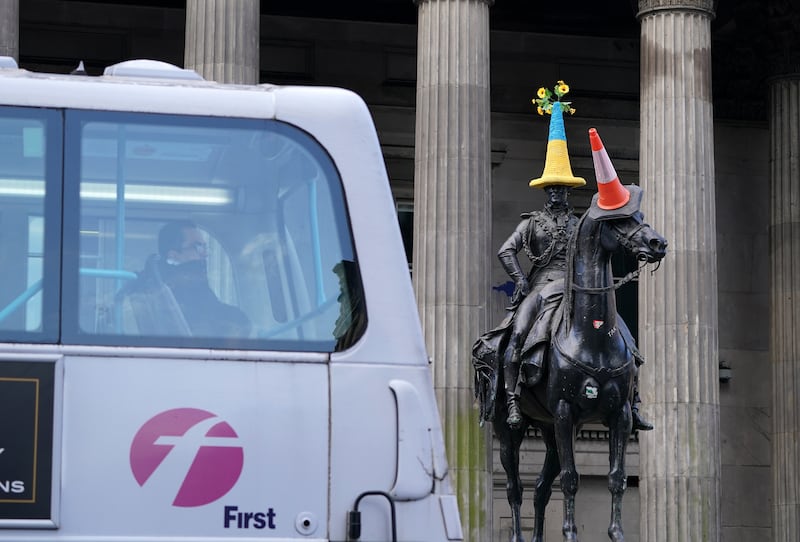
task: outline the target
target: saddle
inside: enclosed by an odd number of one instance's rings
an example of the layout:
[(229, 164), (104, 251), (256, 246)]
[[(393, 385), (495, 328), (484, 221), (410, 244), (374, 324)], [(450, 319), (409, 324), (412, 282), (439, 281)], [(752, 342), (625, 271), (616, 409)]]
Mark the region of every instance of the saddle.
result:
[[(539, 292), (539, 305), (537, 309), (537, 317), (532, 325), (521, 350), (521, 359), (522, 365), (535, 362), (533, 356), (544, 356), (547, 348), (540, 348), (537, 352), (536, 347), (542, 345), (549, 346), (551, 338), (557, 332), (563, 313), (562, 301), (564, 297), (563, 279), (551, 282)], [(637, 367), (643, 364), (645, 360), (638, 348), (631, 332), (622, 318), (617, 317), (617, 327), (626, 346), (632, 354)], [(542, 366), (543, 370), (547, 368)]]
[[(498, 386), (498, 373), (502, 371), (502, 360), (498, 353), (504, 351), (513, 319), (513, 312), (506, 316), (499, 326), (481, 335), (472, 347), (472, 362), (474, 370), (474, 395), (479, 404), (481, 425), (493, 419)], [(564, 279), (559, 279), (546, 284), (539, 292), (536, 310), (537, 316), (522, 346), (521, 355), (522, 373), (526, 364), (535, 363), (535, 358), (544, 359), (552, 337), (561, 321), (562, 303), (564, 296)], [(644, 358), (638, 349), (632, 334), (622, 318), (618, 318), (618, 329), (626, 345), (631, 352), (637, 367), (644, 363)], [(542, 364), (542, 370), (546, 372), (546, 364)]]
[(564, 278), (547, 283), (539, 292), (536, 309), (537, 316), (533, 323), (523, 344), (520, 358), (523, 365), (532, 362), (530, 358), (533, 349), (539, 344), (549, 342), (559, 319), (553, 317), (560, 306), (563, 298)]

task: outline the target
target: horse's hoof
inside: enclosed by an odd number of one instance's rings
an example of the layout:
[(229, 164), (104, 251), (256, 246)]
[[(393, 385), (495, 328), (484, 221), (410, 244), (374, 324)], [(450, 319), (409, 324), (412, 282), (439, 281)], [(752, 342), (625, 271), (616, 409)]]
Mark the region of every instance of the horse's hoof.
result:
[(575, 528), (562, 528), (563, 538), (564, 542), (578, 542), (577, 529)]
[(614, 542), (624, 542), (624, 536), (623, 532), (621, 528), (609, 528), (608, 533), (610, 539)]
[(566, 526), (562, 527), (561, 532), (564, 536), (564, 542), (578, 542), (578, 528), (574, 526)]

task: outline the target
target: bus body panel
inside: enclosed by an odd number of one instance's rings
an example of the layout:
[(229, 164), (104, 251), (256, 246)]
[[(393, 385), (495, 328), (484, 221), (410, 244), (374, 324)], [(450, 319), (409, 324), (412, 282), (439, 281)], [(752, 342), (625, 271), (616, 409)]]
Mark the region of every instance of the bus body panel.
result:
[(82, 534), (89, 524), (95, 536), (192, 537), (255, 535), (265, 538), (290, 538), (297, 535), (295, 519), (305, 513), (319, 524), (317, 535), (324, 537), (327, 512), (328, 385), (327, 368), (324, 364), (220, 361), (201, 362), (159, 359), (68, 357), (64, 361), (64, 390), (61, 519), (60, 531), (64, 536)]
[[(346, 514), (361, 493), (372, 490), (386, 491), (395, 499), (398, 518), (425, 517), (430, 521), (398, 521), (398, 540), (446, 539), (444, 528), (441, 496), (452, 494), (434, 397), (428, 367), (398, 367), (375, 365), (365, 368), (362, 363), (331, 364), (331, 488), (331, 538), (335, 539), (344, 533)], [(370, 496), (361, 502), (363, 540), (390, 540), (388, 528), (389, 508), (385, 499), (379, 496)]]

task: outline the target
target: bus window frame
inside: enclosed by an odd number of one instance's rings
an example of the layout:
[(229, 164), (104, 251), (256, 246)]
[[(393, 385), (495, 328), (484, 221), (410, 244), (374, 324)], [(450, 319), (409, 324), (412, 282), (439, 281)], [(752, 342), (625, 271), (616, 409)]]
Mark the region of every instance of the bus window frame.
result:
[[(272, 119), (252, 119), (123, 111), (100, 111), (66, 108), (63, 129), (64, 137), (63, 222), (63, 283), (70, 286), (63, 289), (61, 340), (64, 344), (74, 344), (108, 346), (203, 348), (219, 349), (293, 351), (330, 353), (339, 351), (336, 338), (321, 340), (275, 339), (266, 334), (259, 337), (235, 339), (227, 338), (159, 336), (88, 333), (80, 329), (78, 310), (79, 305), (80, 245), (81, 203), (80, 197), (82, 129), (89, 122), (123, 123), (132, 119), (160, 126), (158, 119), (168, 119), (169, 126), (224, 126), (228, 123), (253, 129), (259, 125), (269, 126), (271, 131), (288, 131), (292, 136), (318, 164), (331, 184), (331, 204), (340, 212), (334, 221), (338, 237), (348, 248), (354, 262), (358, 262), (343, 180), (334, 162), (325, 148), (309, 133), (293, 125)], [(296, 325), (301, 325), (313, 313), (324, 307), (317, 307), (296, 320)], [(366, 323), (366, 304), (361, 294), (364, 319)], [(358, 338), (365, 332), (365, 323), (357, 332)], [(358, 288), (363, 292), (363, 286), (359, 280)], [(286, 233), (279, 231), (281, 237)]]
[[(61, 260), (59, 256), (61, 252), (63, 218), (62, 214), (63, 158), (64, 119), (62, 110), (49, 108), (12, 106), (0, 106), (0, 114), (4, 118), (29, 119), (42, 121), (44, 128), (44, 201), (41, 210), (44, 223), (43, 256), (41, 284), (42, 301), (41, 306), (41, 325), (39, 331), (15, 330), (0, 330), (0, 342), (39, 343), (51, 344), (59, 342), (60, 338)], [(26, 291), (16, 298), (18, 299), (25, 295)], [(12, 300), (6, 307), (10, 306), (16, 300)], [(37, 292), (32, 292), (31, 298)]]

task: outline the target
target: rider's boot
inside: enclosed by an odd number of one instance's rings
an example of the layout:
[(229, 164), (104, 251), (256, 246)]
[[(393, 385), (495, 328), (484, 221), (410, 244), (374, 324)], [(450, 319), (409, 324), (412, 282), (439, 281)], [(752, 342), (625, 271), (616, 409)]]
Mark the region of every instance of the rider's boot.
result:
[(638, 388), (634, 388), (631, 401), (632, 425), (632, 429), (635, 431), (649, 431), (654, 429), (653, 424), (643, 418), (639, 411), (639, 405), (641, 402), (638, 391)]
[(520, 427), (522, 423), (522, 418), (519, 406), (518, 397), (516, 390), (520, 367), (519, 362), (514, 360), (518, 356), (512, 356), (512, 360), (507, 360), (504, 367), (505, 389), (508, 411), (507, 423), (512, 429), (516, 429)]
[(545, 351), (546, 351), (546, 344), (543, 342), (533, 347), (529, 357), (522, 366), (522, 369), (524, 377), (524, 382), (527, 387), (533, 387), (538, 384), (542, 377), (543, 370), (542, 370)]

